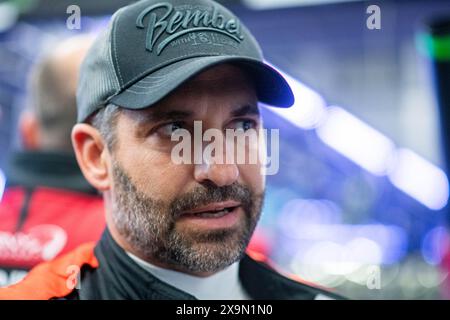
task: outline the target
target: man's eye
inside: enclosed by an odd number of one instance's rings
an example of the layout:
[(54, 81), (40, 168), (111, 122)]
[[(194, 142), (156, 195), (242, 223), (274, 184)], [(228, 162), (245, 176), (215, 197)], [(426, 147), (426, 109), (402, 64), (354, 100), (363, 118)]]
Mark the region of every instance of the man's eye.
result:
[(157, 131), (160, 135), (164, 136), (169, 137), (177, 131), (177, 130), (182, 129), (184, 128), (184, 124), (181, 122), (174, 122), (163, 125)]
[(256, 129), (257, 125), (257, 124), (254, 120), (246, 119), (241, 119), (243, 120), (238, 120), (234, 121), (233, 128), (233, 129), (238, 130), (248, 131), (250, 129)]

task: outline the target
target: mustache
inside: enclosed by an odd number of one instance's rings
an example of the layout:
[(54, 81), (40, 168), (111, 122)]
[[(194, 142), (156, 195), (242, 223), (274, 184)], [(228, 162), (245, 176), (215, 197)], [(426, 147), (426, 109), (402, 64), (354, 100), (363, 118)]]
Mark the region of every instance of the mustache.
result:
[(192, 210), (200, 206), (203, 206), (215, 202), (219, 202), (231, 200), (240, 202), (245, 211), (247, 211), (252, 207), (254, 195), (250, 188), (244, 185), (234, 182), (233, 184), (225, 186), (219, 187), (212, 184), (207, 184), (197, 187), (174, 200), (169, 207), (173, 218), (179, 217), (183, 212)]

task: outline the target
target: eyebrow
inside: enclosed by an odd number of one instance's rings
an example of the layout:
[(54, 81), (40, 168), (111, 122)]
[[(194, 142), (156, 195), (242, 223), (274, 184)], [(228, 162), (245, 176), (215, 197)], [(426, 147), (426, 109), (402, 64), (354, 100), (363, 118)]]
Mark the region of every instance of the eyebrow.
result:
[(144, 124), (151, 122), (165, 121), (172, 120), (180, 120), (188, 118), (193, 116), (194, 114), (195, 113), (189, 111), (175, 110), (166, 111), (162, 110), (156, 110), (145, 114), (140, 117), (139, 122), (139, 123)]
[[(150, 122), (154, 122), (176, 120), (181, 120), (194, 117), (195, 113), (191, 111), (179, 110), (171, 110), (167, 111), (163, 110), (152, 110), (151, 112), (141, 115), (138, 120), (139, 124), (144, 124)], [(240, 117), (248, 115), (260, 115), (259, 108), (254, 105), (245, 105), (232, 111), (230, 114), (233, 117)]]
[(234, 117), (240, 117), (248, 115), (255, 115), (259, 116), (260, 114), (259, 108), (255, 105), (246, 105), (244, 106), (232, 111), (231, 114)]

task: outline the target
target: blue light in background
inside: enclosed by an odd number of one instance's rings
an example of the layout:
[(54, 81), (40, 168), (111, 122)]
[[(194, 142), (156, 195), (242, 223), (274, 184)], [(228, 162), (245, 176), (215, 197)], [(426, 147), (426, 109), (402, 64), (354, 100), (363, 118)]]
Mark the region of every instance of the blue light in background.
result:
[(289, 84), (293, 92), (295, 98), (295, 102), (293, 106), (289, 108), (270, 108), (271, 111), (300, 128), (305, 130), (314, 129), (323, 121), (327, 113), (326, 106), (327, 108), (326, 102), (320, 94), (282, 71), (271, 65), (273, 67), (282, 74)]
[(6, 177), (3, 171), (0, 168), (0, 202), (1, 202), (5, 188), (6, 184)]
[(320, 127), (316, 131), (320, 139), (326, 144), (374, 175), (381, 176), (386, 174), (393, 156), (395, 149), (394, 143), (387, 137), (345, 110), (339, 107), (329, 107), (326, 119)]
[(439, 210), (445, 207), (447, 203), (449, 195), (449, 183), (446, 174), (442, 170), (412, 151), (407, 149), (397, 149), (395, 157), (395, 164), (388, 176), (392, 184), (410, 196), (414, 198), (432, 210)]
[[(285, 237), (290, 240), (290, 250), (295, 251), (296, 260), (308, 263), (311, 252), (317, 251), (317, 244), (324, 244), (319, 248), (328, 252), (334, 248), (340, 248), (342, 262), (357, 264), (371, 264), (375, 265), (384, 264), (392, 264), (403, 258), (407, 251), (408, 241), (406, 233), (404, 229), (394, 225), (385, 225), (377, 223), (352, 225), (343, 223), (341, 210), (333, 201), (313, 199), (295, 199), (286, 203), (280, 214), (278, 222), (278, 228)], [(329, 255), (325, 254), (323, 256), (329, 261)], [(320, 257), (314, 256), (319, 260), (315, 262), (319, 263)], [(370, 251), (369, 248), (377, 248)]]
[(441, 210), (447, 205), (449, 194), (449, 184), (447, 175), (438, 167), (412, 151), (404, 148), (397, 148), (391, 139), (342, 108), (335, 106), (327, 106), (323, 97), (318, 93), (272, 65), (276, 69), (284, 76), (293, 90), (296, 100), (295, 104), (290, 108), (285, 109), (268, 107), (269, 110), (302, 129), (315, 129), (318, 136), (325, 144), (375, 176), (387, 176), (392, 185), (431, 210)]

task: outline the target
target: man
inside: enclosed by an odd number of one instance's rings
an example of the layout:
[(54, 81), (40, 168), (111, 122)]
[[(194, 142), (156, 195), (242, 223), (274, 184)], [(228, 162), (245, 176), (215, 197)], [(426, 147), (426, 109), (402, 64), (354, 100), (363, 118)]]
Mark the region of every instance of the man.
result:
[[(0, 291), (0, 297), (43, 299), (59, 298), (70, 299), (314, 299), (320, 297), (336, 297), (325, 291), (288, 279), (246, 255), (245, 250), (259, 218), (263, 201), (265, 180), (261, 160), (255, 163), (221, 162), (208, 157), (182, 163), (174, 162), (175, 136), (194, 134), (193, 141), (182, 153), (207, 149), (203, 140), (198, 141), (198, 126), (201, 125), (200, 136), (214, 128), (218, 140), (227, 132), (258, 132), (262, 127), (257, 100), (279, 107), (288, 107), (293, 104), (293, 94), (282, 76), (264, 63), (260, 49), (255, 39), (232, 13), (211, 0), (171, 0), (165, 1), (143, 0), (119, 10), (114, 16), (106, 32), (98, 38), (83, 63), (78, 90), (78, 123), (72, 131), (72, 139), (78, 162), (87, 180), (104, 195), (107, 227), (102, 239), (96, 244), (86, 244), (65, 257), (40, 265), (20, 284)], [(244, 144), (246, 155), (265, 147), (263, 143), (250, 140)], [(221, 156), (218, 148), (213, 156)]]
[(19, 125), (19, 133), (25, 150), (13, 154), (7, 171), (8, 185), (0, 205), (0, 286), (5, 286), (21, 279), (26, 272), (37, 264), (72, 250), (82, 243), (99, 239), (104, 226), (103, 201), (83, 177), (73, 153), (70, 136), (71, 130), (76, 121), (76, 92), (79, 66), (93, 40), (89, 37), (76, 37), (64, 41), (48, 54), (33, 68), (30, 78), (30, 107), (22, 113)]

